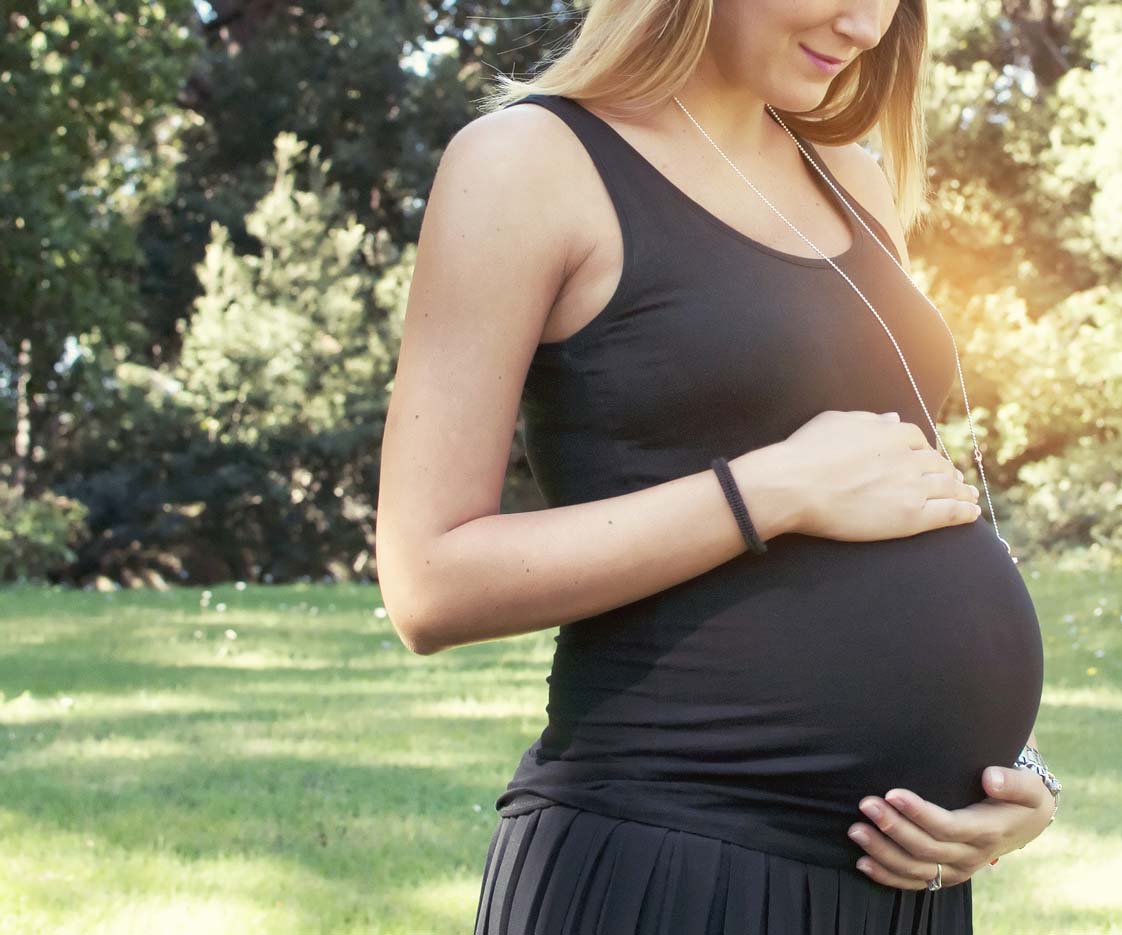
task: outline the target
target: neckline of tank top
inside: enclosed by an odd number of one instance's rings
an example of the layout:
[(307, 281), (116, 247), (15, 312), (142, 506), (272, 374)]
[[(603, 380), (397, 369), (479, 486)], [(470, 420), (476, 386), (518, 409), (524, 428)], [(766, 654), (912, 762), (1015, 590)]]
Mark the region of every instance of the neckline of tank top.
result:
[[(754, 239), (726, 222), (699, 203), (673, 182), (610, 124), (574, 99), (559, 95), (533, 94), (528, 97), (549, 98), (553, 97), (581, 110), (590, 118), (602, 127), (686, 207), (719, 230), (748, 246), (784, 262), (816, 268), (831, 268), (831, 264), (820, 256), (802, 256), (785, 252)], [(830, 258), (834, 263), (841, 265), (853, 259), (861, 249), (864, 240), (863, 227), (850, 210), (838, 202), (832, 191), (829, 195), (841, 209), (851, 234), (851, 245), (847, 250)], [(805, 137), (792, 130), (800, 142), (812, 155), (830, 180), (851, 204), (857, 204), (856, 200), (834, 175), (813, 145)], [(813, 168), (808, 166), (815, 178), (821, 178)]]

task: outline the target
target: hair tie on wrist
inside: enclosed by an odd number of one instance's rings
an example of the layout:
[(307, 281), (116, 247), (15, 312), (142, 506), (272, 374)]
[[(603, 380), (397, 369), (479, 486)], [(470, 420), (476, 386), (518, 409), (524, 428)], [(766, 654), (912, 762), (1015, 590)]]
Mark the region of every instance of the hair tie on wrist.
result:
[(712, 460), (710, 465), (717, 475), (724, 493), (750, 552), (757, 554), (762, 554), (767, 551), (766, 546), (757, 534), (751, 521), (746, 507), (726, 459), (722, 457), (717, 457)]

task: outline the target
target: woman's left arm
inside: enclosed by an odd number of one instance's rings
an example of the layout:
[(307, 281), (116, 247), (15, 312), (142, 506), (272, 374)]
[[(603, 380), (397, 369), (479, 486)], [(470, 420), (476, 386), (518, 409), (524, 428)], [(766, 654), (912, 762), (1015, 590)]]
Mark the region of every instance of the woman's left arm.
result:
[[(926, 881), (935, 878), (937, 861), (942, 865), (942, 885), (948, 886), (967, 881), (978, 869), (1003, 854), (1021, 848), (1038, 836), (1051, 822), (1054, 811), (1054, 798), (1038, 774), (1028, 769), (991, 765), (983, 771), (983, 786), (988, 798), (961, 809), (948, 811), (905, 789), (891, 789), (884, 797), (866, 796), (858, 806), (872, 823), (857, 823), (850, 827), (850, 836), (868, 852), (856, 864), (867, 876), (887, 886), (909, 889), (926, 889)], [(1031, 732), (1027, 743), (1036, 748), (1035, 729)], [(855, 830), (866, 839), (854, 836)]]

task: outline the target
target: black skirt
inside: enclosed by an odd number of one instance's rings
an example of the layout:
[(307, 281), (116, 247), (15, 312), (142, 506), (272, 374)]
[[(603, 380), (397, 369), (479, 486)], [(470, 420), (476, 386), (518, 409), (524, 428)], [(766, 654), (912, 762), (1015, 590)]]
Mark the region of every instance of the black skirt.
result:
[(473, 935), (972, 935), (971, 881), (934, 891), (889, 888), (866, 877), (858, 870), (827, 868), (739, 846), (720, 839), (607, 816), (555, 803), (532, 811), (500, 817), (487, 852)]

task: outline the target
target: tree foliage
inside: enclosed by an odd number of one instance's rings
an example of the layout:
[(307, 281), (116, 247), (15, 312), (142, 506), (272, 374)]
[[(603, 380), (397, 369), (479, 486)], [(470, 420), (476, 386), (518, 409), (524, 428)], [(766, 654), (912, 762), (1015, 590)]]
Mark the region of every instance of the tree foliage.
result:
[[(259, 241), (256, 253), (235, 251), (226, 230), (216, 223), (198, 274), (203, 289), (183, 327), (182, 351), (176, 361), (158, 367), (101, 357), (100, 368), (111, 368), (120, 395), (128, 395), (133, 416), (130, 437), (141, 441), (137, 458), (124, 443), (117, 446), (127, 460), (89, 475), (74, 493), (102, 507), (95, 520), (119, 544), (113, 563), (136, 571), (137, 558), (123, 543), (140, 540), (153, 548), (143, 558), (166, 574), (211, 580), (231, 576), (278, 579), (329, 572), (338, 578), (367, 572), (373, 557), (374, 530), (371, 491), (376, 489), (376, 447), (384, 424), (387, 384), (400, 335), (401, 299), (391, 290), (376, 290), (366, 271), (368, 263), (392, 266), (385, 232), (370, 233), (342, 206), (339, 186), (326, 181), (330, 163), (289, 132), (277, 136), (272, 186), (245, 219), (247, 230)], [(97, 545), (100, 572), (106, 573), (106, 543)], [(383, 306), (370, 301), (375, 292), (388, 302)]]
[(194, 15), (190, 0), (108, 3), (85, 0), (39, 0), (10, 8), (0, 48), (0, 213), (7, 220), (0, 241), (0, 278), (4, 283), (5, 312), (0, 319), (0, 347), (7, 349), (5, 364), (14, 369), (14, 351), (26, 337), (34, 347), (33, 380), (40, 391), (63, 352), (65, 339), (96, 324), (124, 340), (135, 303), (136, 270), (140, 260), (137, 238), (138, 213), (169, 176), (163, 144), (182, 117), (174, 101), (192, 65), (196, 43), (188, 24)]
[[(1116, 100), (1122, 89), (1122, 9), (1107, 3), (1034, 4), (992, 0), (981, 4), (949, 1), (933, 5), (931, 88), (927, 104), (934, 196), (931, 222), (909, 247), (929, 291), (956, 333), (986, 467), (1004, 537), (1023, 555), (1086, 549), (1085, 558), (1101, 564), (1122, 556), (1122, 514), (1117, 509), (1117, 453), (1122, 435), (1122, 383), (1117, 379), (1122, 311), (1122, 216), (1117, 211), (1120, 169), (1116, 155), (1122, 129)], [(947, 415), (957, 447), (969, 459), (972, 445), (958, 392)]]
[[(442, 146), (469, 119), (493, 68), (525, 75), (575, 27), (581, 5), (377, 0), (105, 2), (101, 0), (28, 0), (9, 4), (0, 60), (0, 257), (6, 302), (0, 311), (0, 484), (7, 479), (4, 523), (12, 525), (16, 504), (66, 497), (82, 505), (90, 536), (72, 536), (73, 558), (51, 572), (83, 582), (102, 574), (133, 582), (148, 572), (184, 579), (372, 574), (379, 445), (421, 218)], [(955, 334), (1002, 534), (1023, 557), (1054, 551), (1069, 560), (1116, 561), (1122, 551), (1119, 493), (1122, 222), (1122, 120), (1122, 8), (1087, 0), (930, 0), (932, 65), (927, 100), (933, 211), (908, 244), (918, 282), (939, 306)], [(952, 391), (940, 433), (966, 470), (972, 446), (961, 398)], [(503, 508), (540, 506), (516, 445)], [(57, 541), (57, 513), (42, 520), (44, 541)]]

